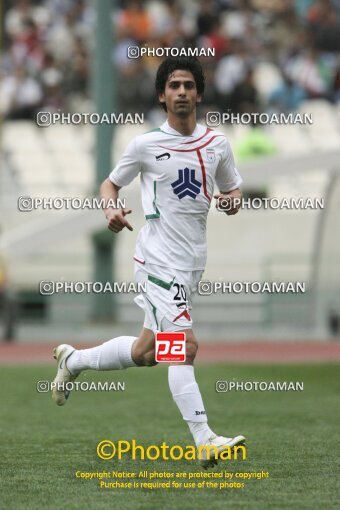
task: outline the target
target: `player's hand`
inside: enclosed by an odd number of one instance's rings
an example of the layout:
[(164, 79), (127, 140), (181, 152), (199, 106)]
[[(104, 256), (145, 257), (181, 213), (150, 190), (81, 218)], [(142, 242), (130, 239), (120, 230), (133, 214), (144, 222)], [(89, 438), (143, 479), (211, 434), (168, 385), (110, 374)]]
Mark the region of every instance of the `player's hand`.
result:
[(124, 208), (118, 210), (113, 209), (109, 211), (106, 215), (108, 222), (108, 229), (115, 233), (119, 233), (122, 229), (126, 227), (131, 231), (133, 231), (133, 227), (130, 224), (125, 217), (126, 215), (131, 213), (133, 211), (130, 209)]
[(214, 195), (215, 200), (217, 198), (216, 207), (218, 210), (223, 211), (228, 215), (236, 215), (241, 205), (241, 194), (240, 190), (235, 190), (228, 193), (218, 193)]

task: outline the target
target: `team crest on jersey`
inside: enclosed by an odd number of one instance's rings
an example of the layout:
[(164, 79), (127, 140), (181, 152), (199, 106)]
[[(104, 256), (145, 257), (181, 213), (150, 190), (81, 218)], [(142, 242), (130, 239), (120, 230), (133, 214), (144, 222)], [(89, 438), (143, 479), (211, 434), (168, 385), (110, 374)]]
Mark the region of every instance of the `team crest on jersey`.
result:
[(215, 150), (213, 149), (206, 149), (206, 154), (208, 163), (209, 162), (214, 163), (216, 158), (215, 154)]
[(195, 175), (195, 169), (190, 169), (186, 167), (186, 168), (178, 170), (178, 178), (175, 182), (171, 183), (171, 185), (175, 194), (180, 200), (186, 196), (196, 199), (197, 195), (200, 193), (200, 189), (202, 185), (202, 183), (196, 180)]

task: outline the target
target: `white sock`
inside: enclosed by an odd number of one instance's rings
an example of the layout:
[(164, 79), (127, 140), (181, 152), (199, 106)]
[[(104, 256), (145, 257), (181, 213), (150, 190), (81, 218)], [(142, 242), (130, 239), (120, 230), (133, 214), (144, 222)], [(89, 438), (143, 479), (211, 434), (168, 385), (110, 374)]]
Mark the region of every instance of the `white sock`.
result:
[(67, 367), (71, 374), (75, 374), (79, 373), (83, 370), (89, 369), (100, 370), (117, 370), (131, 367), (138, 366), (133, 360), (131, 354), (132, 346), (137, 337), (130, 336), (121, 336), (110, 340), (98, 346), (92, 348), (81, 350), (75, 350), (69, 357), (66, 362)]
[(169, 367), (168, 372), (168, 378), (170, 390), (175, 401), (184, 419), (187, 423), (197, 446), (206, 444), (207, 440), (215, 433), (208, 427), (207, 418), (199, 388), (195, 378), (194, 367), (190, 365), (174, 365)]

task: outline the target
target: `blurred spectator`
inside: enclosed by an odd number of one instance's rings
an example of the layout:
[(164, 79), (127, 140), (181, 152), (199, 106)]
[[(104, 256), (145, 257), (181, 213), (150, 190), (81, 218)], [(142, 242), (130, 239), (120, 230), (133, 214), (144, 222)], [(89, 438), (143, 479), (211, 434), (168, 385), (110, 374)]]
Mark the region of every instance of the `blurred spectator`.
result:
[(43, 99), (42, 110), (62, 110), (64, 102), (63, 99), (63, 91), (62, 87), (63, 81), (63, 75), (55, 58), (51, 54), (46, 54), (45, 59), (44, 65), (44, 69), (41, 74), (41, 80), (43, 88)]
[(288, 113), (296, 111), (305, 97), (306, 97), (306, 94), (302, 87), (295, 83), (284, 73), (282, 73), (282, 83), (270, 94), (269, 101), (269, 106), (274, 110), (278, 112)]
[(217, 61), (230, 50), (230, 42), (228, 38), (224, 35), (223, 31), (223, 27), (220, 20), (216, 16), (215, 19), (211, 19), (211, 23), (207, 26), (203, 35), (198, 38), (198, 47), (213, 48), (215, 49), (215, 56)]
[(81, 38), (79, 37), (75, 37), (72, 49), (72, 65), (64, 64), (64, 91), (68, 100), (67, 105), (72, 111), (72, 102), (75, 100), (78, 105), (82, 98), (86, 98), (89, 94), (88, 88), (89, 84), (90, 68), (90, 60), (89, 53)]
[(123, 33), (125, 37), (131, 38), (139, 43), (145, 42), (151, 34), (151, 19), (143, 4), (142, 0), (129, 0), (126, 7), (121, 12), (118, 18), (118, 24), (119, 36)]
[(332, 94), (332, 98), (333, 102), (340, 102), (340, 62), (339, 62), (336, 70), (334, 80)]
[(28, 0), (16, 0), (12, 3), (15, 5), (9, 9), (5, 15), (5, 19), (4, 21), (6, 34), (13, 39), (21, 36), (24, 31), (24, 24), (27, 19), (32, 19), (34, 8), (33, 4)]
[(288, 62), (285, 71), (290, 79), (304, 89), (309, 98), (328, 98), (334, 74), (333, 70), (329, 65), (325, 57), (316, 50), (314, 49), (310, 49), (293, 57)]
[(309, 9), (314, 2), (314, 0), (295, 0), (293, 3), (293, 7), (297, 16), (301, 21), (305, 21)]
[(13, 39), (13, 52), (16, 56), (18, 62), (25, 64), (26, 68), (33, 72), (36, 72), (40, 70), (42, 66), (44, 54), (42, 39), (40, 29), (31, 18), (26, 18), (22, 20), (22, 30)]
[(200, 0), (200, 9), (197, 16), (197, 32), (200, 37), (206, 35), (211, 34), (219, 20), (218, 11), (216, 10), (216, 6), (214, 0)]
[(230, 54), (222, 57), (217, 66), (215, 77), (215, 84), (219, 97), (219, 106), (223, 109), (229, 108), (232, 93), (237, 85), (244, 80), (247, 74), (247, 70), (251, 62), (245, 51), (243, 43), (237, 39), (232, 42), (232, 49)]
[(340, 50), (340, 22), (333, 4), (330, 0), (320, 0), (311, 6), (308, 12), (308, 17), (311, 32), (314, 38), (316, 48), (323, 51), (329, 51), (331, 52)]
[(8, 118), (15, 119), (33, 119), (35, 115), (36, 110), (40, 104), (43, 98), (42, 89), (39, 83), (34, 79), (28, 76), (26, 69), (20, 66), (15, 69), (14, 74), (3, 79), (0, 85), (1, 109), (2, 113)]
[(144, 113), (152, 107), (156, 98), (154, 90), (153, 81), (145, 69), (141, 61), (138, 61), (135, 65), (122, 67), (120, 79), (118, 84), (119, 102), (119, 108), (121, 112), (126, 113), (132, 112), (137, 113)]
[(254, 73), (252, 69), (248, 69), (245, 76), (245, 79), (235, 86), (230, 98), (230, 108), (233, 112), (242, 114), (243, 113), (255, 113), (259, 112), (259, 101), (258, 92), (256, 87), (254, 83)]

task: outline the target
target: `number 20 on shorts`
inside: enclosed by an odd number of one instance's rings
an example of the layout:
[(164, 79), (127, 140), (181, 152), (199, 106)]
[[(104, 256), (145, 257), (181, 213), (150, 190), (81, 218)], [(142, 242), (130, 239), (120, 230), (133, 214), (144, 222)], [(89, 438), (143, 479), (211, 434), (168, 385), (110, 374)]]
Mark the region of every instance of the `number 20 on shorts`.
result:
[(186, 358), (186, 347), (185, 349), (186, 336), (184, 332), (157, 332), (155, 336), (155, 358), (156, 362), (185, 362)]

